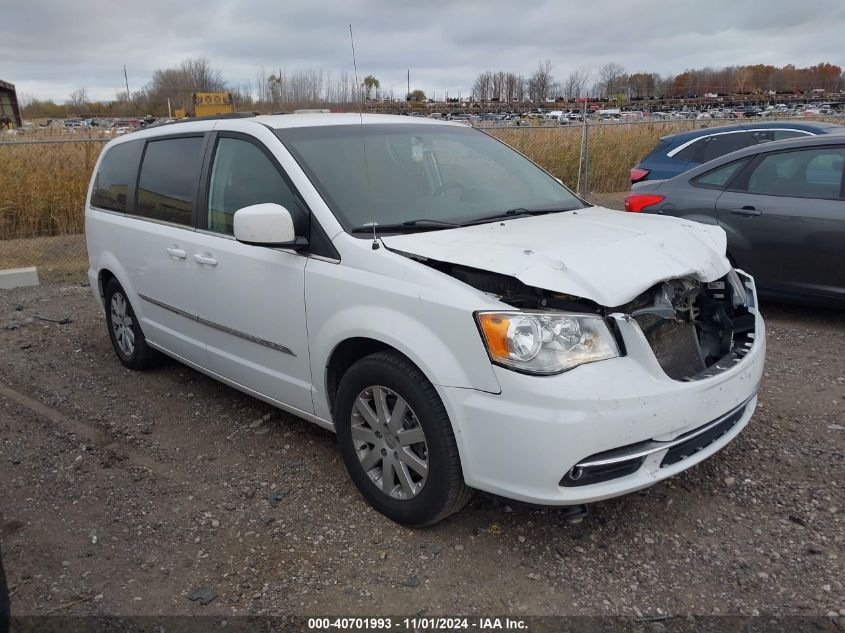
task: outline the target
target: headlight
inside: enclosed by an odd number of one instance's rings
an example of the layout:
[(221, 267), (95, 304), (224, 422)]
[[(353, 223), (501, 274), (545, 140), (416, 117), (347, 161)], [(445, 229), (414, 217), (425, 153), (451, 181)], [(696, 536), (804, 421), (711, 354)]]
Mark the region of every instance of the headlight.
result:
[(562, 372), (582, 364), (620, 356), (618, 347), (604, 320), (600, 316), (549, 312), (515, 312), (478, 312), (476, 317), (492, 362), (521, 371), (538, 374), (552, 374)]

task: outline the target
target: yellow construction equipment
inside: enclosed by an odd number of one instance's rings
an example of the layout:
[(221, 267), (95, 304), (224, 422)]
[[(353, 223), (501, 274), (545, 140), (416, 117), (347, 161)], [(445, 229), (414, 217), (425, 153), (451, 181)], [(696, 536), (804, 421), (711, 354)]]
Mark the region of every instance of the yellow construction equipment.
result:
[(193, 93), (194, 116), (199, 117), (235, 112), (232, 96), (230, 92), (210, 93), (199, 93)]

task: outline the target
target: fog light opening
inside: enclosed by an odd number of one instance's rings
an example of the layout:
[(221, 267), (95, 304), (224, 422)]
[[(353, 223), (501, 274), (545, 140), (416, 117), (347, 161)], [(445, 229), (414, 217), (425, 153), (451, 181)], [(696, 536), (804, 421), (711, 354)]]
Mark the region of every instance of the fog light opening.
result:
[(578, 481), (583, 474), (583, 467), (575, 466), (568, 472), (567, 477), (574, 481)]

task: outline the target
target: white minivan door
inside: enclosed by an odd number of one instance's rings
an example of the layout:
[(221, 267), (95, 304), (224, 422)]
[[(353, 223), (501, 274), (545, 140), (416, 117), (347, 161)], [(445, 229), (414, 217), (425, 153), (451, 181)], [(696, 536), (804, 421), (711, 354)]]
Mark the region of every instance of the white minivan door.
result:
[(307, 337), (304, 291), (306, 257), (289, 250), (244, 244), (233, 238), (233, 218), (236, 211), (251, 205), (270, 202), (280, 204), (290, 211), (299, 236), (307, 232), (308, 213), (269, 151), (258, 141), (237, 133), (218, 133), (214, 142), (205, 192), (199, 198), (203, 200), (196, 237), (197, 248), (188, 255), (194, 268), (200, 325), (204, 328), (210, 370), (248, 389), (298, 410), (313, 414), (312, 385)]
[(158, 138), (147, 142), (142, 157), (134, 206), (127, 216), (113, 219), (122, 225), (121, 230), (113, 232), (112, 246), (118, 259), (122, 262), (129, 276), (130, 292), (136, 293), (139, 299), (135, 305), (144, 333), (150, 342), (185, 360), (201, 365), (206, 364), (206, 351), (196, 319), (197, 307), (193, 278), (196, 274), (188, 259), (191, 252), (196, 250), (192, 220), (204, 150), (204, 134)]

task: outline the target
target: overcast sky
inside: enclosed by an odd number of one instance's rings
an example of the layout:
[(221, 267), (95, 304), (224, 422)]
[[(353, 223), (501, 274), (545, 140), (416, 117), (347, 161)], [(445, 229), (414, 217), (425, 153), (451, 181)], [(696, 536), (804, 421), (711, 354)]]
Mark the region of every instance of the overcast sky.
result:
[(483, 70), (503, 70), (530, 74), (540, 59), (551, 59), (556, 79), (561, 80), (574, 68), (616, 62), (630, 71), (677, 73), (689, 68), (753, 63), (811, 65), (825, 61), (845, 67), (845, 3), (841, 0), (756, 0), (752, 2), (684, 0), (625, 0), (536, 2), (508, 0), (427, 0), (412, 3), (401, 0), (249, 0), (149, 0), (130, 2), (118, 0), (3, 0), (0, 10), (0, 79), (12, 82), (23, 95), (64, 101), (73, 90), (84, 86), (92, 99), (111, 99), (123, 86), (123, 63), (128, 67), (130, 89), (137, 90), (147, 83), (154, 69), (176, 65), (185, 57), (206, 56), (232, 86), (255, 80), (260, 68), (352, 70), (348, 24), (353, 25), (360, 78), (371, 73), (381, 80), (382, 89), (404, 95), (406, 69), (411, 70), (411, 88), (453, 96), (469, 94), (475, 76)]

